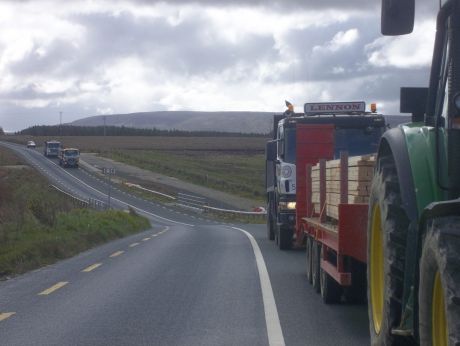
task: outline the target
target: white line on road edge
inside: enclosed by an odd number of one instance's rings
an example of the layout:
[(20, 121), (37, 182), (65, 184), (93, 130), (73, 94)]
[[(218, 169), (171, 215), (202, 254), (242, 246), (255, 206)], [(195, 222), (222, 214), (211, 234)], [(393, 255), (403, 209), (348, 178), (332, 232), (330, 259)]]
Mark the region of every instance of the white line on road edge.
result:
[(252, 235), (246, 231), (240, 228), (232, 227), (233, 229), (238, 230), (245, 234), (249, 239), (251, 243), (255, 257), (258, 270), (264, 307), (265, 316), (269, 345), (272, 346), (284, 346), (285, 344), (277, 309), (269, 276), (261, 251), (256, 241)]

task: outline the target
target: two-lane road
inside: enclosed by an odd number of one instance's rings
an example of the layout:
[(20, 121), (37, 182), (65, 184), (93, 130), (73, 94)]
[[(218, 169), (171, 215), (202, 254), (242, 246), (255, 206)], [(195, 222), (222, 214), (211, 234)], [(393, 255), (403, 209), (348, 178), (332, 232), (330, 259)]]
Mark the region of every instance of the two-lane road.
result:
[[(91, 249), (75, 257), (0, 283), (0, 345), (266, 345), (270, 344), (305, 345), (369, 345), (366, 307), (344, 305), (326, 306), (308, 284), (303, 271), (304, 255), (301, 251), (280, 252), (265, 237), (264, 225), (235, 225), (222, 224), (146, 201), (117, 190), (112, 190), (112, 205), (117, 208), (133, 207), (151, 219), (153, 229)], [(36, 151), (8, 144), (56, 185), (82, 198), (93, 198), (105, 201), (107, 188), (104, 182), (79, 169), (63, 169)]]

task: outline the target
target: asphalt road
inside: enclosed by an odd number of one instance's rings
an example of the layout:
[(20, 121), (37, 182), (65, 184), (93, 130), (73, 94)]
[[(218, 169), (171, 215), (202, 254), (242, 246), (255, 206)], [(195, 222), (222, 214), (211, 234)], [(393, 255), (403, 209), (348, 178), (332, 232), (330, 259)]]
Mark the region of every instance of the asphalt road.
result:
[[(269, 345), (369, 345), (368, 325), (366, 307), (341, 304), (326, 306), (307, 283), (304, 273), (304, 253), (300, 251), (280, 252), (265, 236), (265, 225), (234, 225), (219, 223), (143, 200), (112, 188), (112, 206), (119, 208), (133, 207), (151, 219), (152, 229), (87, 251), (75, 257), (0, 283), (0, 345)], [(36, 151), (8, 144), (22, 155), (54, 184), (81, 198), (93, 198), (106, 201), (107, 184), (80, 169), (63, 169)]]

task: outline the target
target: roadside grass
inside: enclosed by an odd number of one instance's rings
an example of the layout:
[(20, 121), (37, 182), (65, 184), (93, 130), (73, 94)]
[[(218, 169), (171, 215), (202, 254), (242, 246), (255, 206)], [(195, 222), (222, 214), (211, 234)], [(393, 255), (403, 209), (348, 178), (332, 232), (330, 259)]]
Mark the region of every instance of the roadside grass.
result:
[(166, 151), (130, 150), (114, 150), (101, 153), (101, 155), (124, 163), (177, 178), (195, 184), (211, 188), (254, 200), (263, 204), (264, 194), (264, 181), (265, 163), (263, 154), (255, 153), (239, 153), (222, 151), (218, 152), (212, 151), (201, 151), (183, 150), (182, 152)]
[(49, 183), (40, 175), (32, 169), (15, 169), (7, 166), (25, 164), (8, 150), (0, 147), (0, 278), (7, 277), (56, 262), (58, 260), (72, 256), (80, 252), (113, 239), (119, 238), (151, 227), (148, 220), (133, 213), (112, 210), (100, 212), (88, 209), (78, 209), (73, 202), (64, 195), (49, 187)]

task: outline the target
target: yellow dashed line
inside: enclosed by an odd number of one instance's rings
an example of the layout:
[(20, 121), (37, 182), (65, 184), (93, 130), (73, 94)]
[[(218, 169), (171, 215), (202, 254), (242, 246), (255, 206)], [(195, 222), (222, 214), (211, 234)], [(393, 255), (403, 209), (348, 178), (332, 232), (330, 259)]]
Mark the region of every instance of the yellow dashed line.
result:
[(131, 244), (130, 243), (129, 247), (134, 247), (140, 244), (141, 243), (136, 242)]
[(0, 313), (0, 321), (6, 320), (8, 318), (15, 314), (15, 312), (8, 312), (6, 313)]
[(83, 272), (89, 272), (97, 268), (103, 264), (101, 263), (97, 263), (92, 265), (91, 265), (86, 268), (81, 271)]
[(59, 289), (68, 284), (68, 282), (58, 282), (58, 283), (43, 291), (38, 294), (39, 295), (48, 295)]
[(109, 257), (113, 258), (118, 256), (124, 253), (124, 251), (118, 251), (114, 253), (109, 256)]
[(150, 237), (147, 237), (142, 239), (143, 242), (147, 241), (151, 239)]

